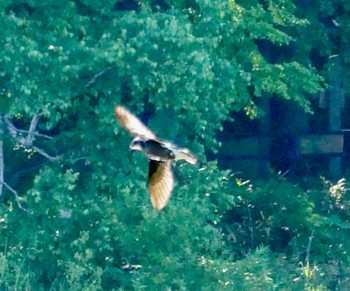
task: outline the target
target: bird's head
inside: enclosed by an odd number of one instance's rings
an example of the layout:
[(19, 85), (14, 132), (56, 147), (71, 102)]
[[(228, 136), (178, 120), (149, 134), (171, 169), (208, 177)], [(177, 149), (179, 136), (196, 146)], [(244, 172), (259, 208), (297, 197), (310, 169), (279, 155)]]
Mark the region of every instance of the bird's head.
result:
[(144, 141), (143, 140), (139, 138), (135, 138), (131, 143), (129, 149), (131, 150), (135, 150), (142, 151), (144, 145)]

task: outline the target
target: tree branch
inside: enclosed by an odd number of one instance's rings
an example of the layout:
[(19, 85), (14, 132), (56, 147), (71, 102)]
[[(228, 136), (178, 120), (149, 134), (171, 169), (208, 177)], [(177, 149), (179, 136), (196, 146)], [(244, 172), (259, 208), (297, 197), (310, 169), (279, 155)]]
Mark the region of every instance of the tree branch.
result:
[(40, 116), (36, 114), (36, 115), (33, 116), (30, 126), (24, 146), (28, 147), (32, 146), (33, 143), (35, 138), (34, 139), (34, 134), (39, 120)]
[(9, 119), (7, 116), (4, 116), (3, 119), (11, 136), (15, 139), (17, 140), (17, 134), (18, 130), (17, 129)]
[(85, 86), (88, 88), (92, 86), (96, 81), (99, 78), (103, 75), (108, 71), (112, 69), (112, 67), (107, 67), (107, 68), (103, 70), (95, 75), (93, 77)]
[[(50, 140), (54, 138), (53, 137), (43, 134), (37, 132), (33, 132), (34, 136), (42, 137)], [(17, 131), (17, 132), (21, 133), (25, 133), (28, 134), (29, 132), (29, 130), (16, 129)]]
[[(29, 130), (27, 131), (17, 129), (11, 121), (7, 116), (4, 116), (4, 120), (7, 126), (7, 128), (11, 136), (19, 143), (25, 147), (34, 149), (38, 153), (51, 161), (59, 160), (60, 156), (56, 156), (54, 157), (48, 154), (43, 150), (33, 145), (34, 140), (34, 136), (43, 136), (35, 131), (40, 117), (40, 115), (34, 115), (31, 122)], [(28, 133), (26, 138), (21, 137), (19, 134), (21, 132), (26, 132)], [(45, 136), (45, 138), (49, 138), (51, 137)]]
[(61, 158), (60, 156), (52, 156), (48, 154), (43, 150), (35, 146), (32, 146), (32, 150), (33, 149), (41, 155), (50, 160), (51, 161), (55, 161)]
[(16, 190), (15, 190), (5, 182), (3, 180), (3, 185), (11, 192), (15, 195), (15, 199), (17, 204), (20, 209), (26, 212), (30, 213), (32, 212), (28, 209), (22, 206), (22, 203), (21, 205), (20, 200), (22, 200), (22, 199), (18, 194)]
[(306, 259), (305, 257), (306, 262), (308, 262), (310, 257), (311, 247), (312, 241), (314, 237), (314, 228), (311, 232), (311, 235), (310, 235), (308, 244), (306, 252)]
[[(28, 131), (25, 131), (17, 129), (9, 118), (0, 114), (0, 197), (3, 191), (3, 186), (5, 186), (8, 190), (14, 194), (17, 205), (22, 210), (30, 213), (31, 211), (22, 206), (21, 202), (22, 198), (18, 195), (17, 191), (13, 189), (10, 185), (5, 182), (4, 177), (4, 170), (5, 166), (3, 152), (4, 126), (5, 124), (11, 137), (26, 148), (30, 148), (34, 150), (49, 160), (52, 161), (56, 160), (60, 158), (59, 156), (54, 157), (48, 154), (43, 150), (33, 145), (35, 138), (35, 136), (40, 135), (36, 132), (36, 128), (41, 114), (37, 114), (33, 116), (30, 126)], [(25, 138), (21, 137), (21, 132), (27, 132), (27, 137)], [(44, 137), (48, 138), (47, 136)]]

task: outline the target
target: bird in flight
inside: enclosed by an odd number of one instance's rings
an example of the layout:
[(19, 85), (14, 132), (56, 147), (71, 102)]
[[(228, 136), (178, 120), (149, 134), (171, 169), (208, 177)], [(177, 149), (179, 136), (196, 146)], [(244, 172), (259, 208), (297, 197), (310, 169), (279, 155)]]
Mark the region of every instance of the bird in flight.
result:
[(122, 127), (134, 137), (130, 145), (130, 150), (137, 150), (142, 152), (149, 158), (148, 184), (152, 206), (159, 211), (165, 207), (172, 193), (174, 186), (174, 178), (171, 166), (171, 161), (183, 160), (188, 163), (194, 165), (197, 163), (197, 159), (188, 149), (179, 147), (172, 143), (159, 140), (156, 135), (133, 114), (123, 106), (117, 105), (114, 111), (117, 120)]

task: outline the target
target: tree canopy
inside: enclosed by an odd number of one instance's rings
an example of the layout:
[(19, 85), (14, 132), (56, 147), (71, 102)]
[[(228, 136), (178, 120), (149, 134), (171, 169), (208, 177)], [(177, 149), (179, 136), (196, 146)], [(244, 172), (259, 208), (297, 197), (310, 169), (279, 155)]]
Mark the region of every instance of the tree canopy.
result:
[[(83, 290), (151, 289), (216, 290), (225, 289), (248, 290), (345, 288), (349, 277), (349, 193), (345, 179), (333, 184), (328, 181), (316, 182), (313, 189), (295, 185), (279, 176), (261, 183), (244, 181), (229, 171), (220, 170), (215, 161), (207, 161), (206, 152), (218, 150), (220, 143), (216, 135), (232, 111), (242, 111), (252, 118), (260, 117), (260, 101), (272, 96), (296, 103), (307, 111), (312, 111), (312, 99), (327, 86), (327, 59), (334, 54), (341, 55), (344, 77), (349, 76), (348, 15), (350, 7), (347, 1), (269, 1), (197, 0), (99, 1), (95, 0), (53, 1), (5, 0), (0, 3), (1, 46), (0, 149), (0, 285), (2, 289)], [(147, 159), (141, 155), (128, 152), (130, 137), (117, 125), (113, 113), (115, 104), (122, 104), (134, 112), (161, 136), (191, 149), (202, 161), (195, 167), (179, 163), (174, 166), (178, 183), (169, 204), (161, 214), (152, 209), (146, 185)]]

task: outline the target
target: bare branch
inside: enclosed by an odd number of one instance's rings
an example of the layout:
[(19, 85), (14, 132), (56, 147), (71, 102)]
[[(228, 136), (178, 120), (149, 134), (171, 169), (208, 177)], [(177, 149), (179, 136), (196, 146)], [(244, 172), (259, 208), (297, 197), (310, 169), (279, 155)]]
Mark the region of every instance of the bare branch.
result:
[(10, 191), (15, 195), (15, 199), (17, 204), (20, 209), (26, 212), (30, 213), (32, 212), (28, 209), (22, 206), (22, 203), (21, 205), (20, 200), (22, 200), (22, 199), (18, 194), (16, 190), (15, 190), (9, 185), (5, 182), (3, 182), (3, 185)]
[(35, 115), (32, 119), (28, 133), (26, 139), (19, 135), (20, 130), (18, 130), (10, 120), (9, 118), (0, 114), (0, 197), (3, 192), (3, 185), (11, 192), (15, 195), (15, 199), (18, 206), (21, 210), (31, 213), (30, 210), (22, 206), (21, 202), (22, 198), (18, 195), (17, 191), (13, 189), (10, 185), (5, 182), (4, 177), (4, 168), (5, 168), (3, 152), (4, 125), (6, 124), (8, 130), (13, 139), (14, 139), (25, 147), (29, 147), (35, 150), (42, 155), (51, 161), (57, 160), (60, 157), (53, 157), (49, 155), (44, 151), (32, 145), (34, 141), (34, 137), (36, 133), (35, 131), (39, 120), (40, 115)]
[(35, 133), (34, 132), (35, 136), (41, 137), (49, 140), (52, 140), (54, 138), (51, 136), (47, 135), (36, 132)]
[[(35, 132), (40, 116), (41, 115), (35, 115), (32, 119), (30, 127), (28, 131), (21, 130), (17, 129), (11, 121), (6, 115), (4, 118), (4, 120), (7, 126), (7, 128), (10, 134), (16, 141), (22, 145), (27, 148), (31, 148), (38, 152), (38, 153), (51, 161), (59, 160), (60, 156), (53, 157), (48, 154), (43, 150), (37, 147), (32, 145), (34, 141), (34, 136), (42, 136), (46, 138), (51, 138), (51, 137), (43, 135), (40, 134)], [(20, 132), (27, 132), (27, 138), (25, 138), (21, 137), (18, 133), (22, 133)]]
[(57, 160), (61, 158), (60, 156), (52, 156), (48, 154), (43, 150), (35, 146), (32, 146), (33, 149), (38, 152), (38, 153), (51, 161), (53, 161)]
[(95, 75), (93, 77), (85, 86), (88, 88), (92, 86), (96, 81), (99, 78), (103, 75), (108, 71), (112, 69), (112, 67), (107, 67), (107, 68), (103, 70)]
[(40, 116), (36, 114), (37, 115), (34, 115), (31, 121), (31, 122), (27, 137), (25, 141), (25, 146), (28, 147), (32, 146), (32, 145), (34, 141), (34, 133), (36, 129)]
[(7, 128), (11, 136), (15, 139), (17, 139), (17, 134), (18, 130), (17, 129), (9, 119), (7, 116), (4, 116), (3, 119), (5, 122), (7, 126)]
[[(53, 137), (43, 134), (39, 133), (36, 131), (35, 130), (36, 125), (35, 123), (39, 122), (35, 120), (34, 117), (33, 117), (30, 128), (29, 130), (24, 130), (16, 128), (10, 119), (6, 116), (4, 116), (4, 120), (8, 130), (13, 138), (18, 138), (18, 133), (25, 133), (28, 135), (26, 136), (32, 135), (45, 138), (48, 139), (53, 139)], [(40, 115), (36, 118), (39, 119)], [(37, 116), (39, 115), (34, 115)], [(34, 118), (34, 123), (33, 121)], [(28, 136), (27, 139), (28, 141)]]
[(310, 235), (308, 244), (306, 254), (306, 259), (305, 257), (306, 262), (308, 262), (310, 257), (311, 247), (312, 241), (314, 237), (314, 228), (311, 232), (311, 235)]
[[(33, 132), (34, 136), (42, 137), (50, 140), (53, 139), (53, 138), (54, 137), (43, 134), (39, 133), (36, 131)], [(17, 132), (21, 133), (25, 133), (28, 134), (29, 132), (29, 130), (25, 130), (19, 129), (16, 128)]]

